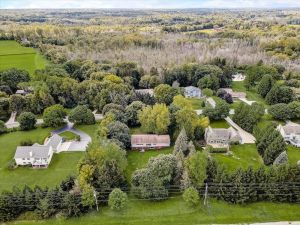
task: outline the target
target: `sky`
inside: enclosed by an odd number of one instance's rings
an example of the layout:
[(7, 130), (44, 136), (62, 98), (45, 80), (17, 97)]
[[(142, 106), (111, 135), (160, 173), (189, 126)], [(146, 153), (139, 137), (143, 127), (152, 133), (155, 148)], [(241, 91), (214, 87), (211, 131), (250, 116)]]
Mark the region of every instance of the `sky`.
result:
[(300, 7), (300, 0), (0, 0), (0, 9), (14, 9), (25, 8), (29, 9), (36, 8), (265, 8)]

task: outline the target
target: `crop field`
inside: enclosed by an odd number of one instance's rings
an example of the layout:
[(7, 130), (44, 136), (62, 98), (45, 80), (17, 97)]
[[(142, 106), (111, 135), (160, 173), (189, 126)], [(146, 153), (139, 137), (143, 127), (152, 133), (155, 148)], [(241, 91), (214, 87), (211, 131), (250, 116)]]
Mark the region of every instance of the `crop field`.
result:
[(31, 74), (33, 74), (36, 69), (43, 69), (47, 63), (47, 60), (36, 50), (32, 48), (24, 47), (15, 41), (0, 41), (0, 71), (3, 70), (11, 68), (23, 69), (27, 71)]

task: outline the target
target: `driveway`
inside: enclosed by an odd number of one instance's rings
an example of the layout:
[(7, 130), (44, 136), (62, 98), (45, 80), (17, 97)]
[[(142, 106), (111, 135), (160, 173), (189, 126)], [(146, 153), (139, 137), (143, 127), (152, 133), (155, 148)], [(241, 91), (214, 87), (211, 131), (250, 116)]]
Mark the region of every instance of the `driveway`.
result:
[(16, 120), (17, 112), (12, 112), (10, 117), (8, 121), (5, 123), (6, 127), (10, 129), (11, 128), (15, 128), (20, 126), (20, 125)]
[(226, 117), (225, 119), (228, 123), (229, 124), (238, 131), (242, 139), (242, 144), (246, 144), (248, 143), (252, 144), (255, 143), (256, 139), (255, 138), (252, 134), (247, 132), (247, 131), (244, 130), (235, 123), (234, 122), (230, 117)]
[(213, 98), (209, 97), (208, 99), (207, 97), (207, 101), (214, 109), (216, 107), (216, 103)]
[(58, 150), (58, 152), (67, 151), (85, 151), (88, 145), (92, 140), (92, 138), (87, 134), (82, 131), (78, 130), (73, 127), (73, 123), (68, 122), (66, 126), (57, 130), (53, 131), (52, 134), (58, 134), (58, 135), (64, 132), (68, 131), (80, 136), (80, 141), (76, 141), (64, 142)]
[(240, 100), (251, 106), (252, 104), (256, 102), (257, 101), (252, 101), (248, 100), (245, 98), (239, 98), (239, 100)]

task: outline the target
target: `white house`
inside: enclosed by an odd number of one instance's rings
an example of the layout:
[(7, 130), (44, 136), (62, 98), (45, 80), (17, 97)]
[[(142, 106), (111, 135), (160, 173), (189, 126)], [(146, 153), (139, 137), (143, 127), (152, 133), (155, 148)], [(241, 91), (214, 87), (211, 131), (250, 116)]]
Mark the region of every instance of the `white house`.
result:
[(244, 81), (246, 77), (245, 75), (238, 73), (239, 74), (235, 74), (232, 76), (232, 80), (235, 81)]
[(278, 125), (277, 129), (280, 133), (286, 142), (294, 146), (299, 147), (300, 147), (300, 125), (295, 123), (287, 123), (286, 125), (282, 126), (283, 125)]
[(154, 90), (152, 89), (136, 89), (135, 92), (141, 94), (145, 95), (146, 94), (151, 95), (149, 96), (154, 96)]
[(16, 150), (14, 158), (17, 165), (30, 165), (33, 167), (39, 168), (43, 168), (48, 167), (51, 161), (54, 152), (56, 152), (59, 147), (62, 143), (63, 139), (59, 135), (55, 134), (48, 139), (47, 139), (44, 145), (42, 145), (35, 143), (34, 145), (30, 146), (18, 146)]
[(39, 167), (37, 168), (44, 167), (48, 167), (51, 161), (53, 154), (53, 150), (51, 146), (50, 147), (36, 144), (32, 145), (34, 146), (18, 146), (14, 157), (17, 165), (32, 165), (32, 167)]
[(132, 149), (138, 149), (144, 151), (142, 150), (151, 149), (159, 149), (165, 147), (169, 147), (170, 145), (170, 136), (168, 135), (158, 135), (146, 134), (142, 134), (140, 135), (132, 135), (131, 138), (131, 145)]
[(202, 94), (200, 89), (197, 87), (191, 86), (186, 87), (184, 89), (184, 93), (185, 97), (190, 98), (200, 98)]

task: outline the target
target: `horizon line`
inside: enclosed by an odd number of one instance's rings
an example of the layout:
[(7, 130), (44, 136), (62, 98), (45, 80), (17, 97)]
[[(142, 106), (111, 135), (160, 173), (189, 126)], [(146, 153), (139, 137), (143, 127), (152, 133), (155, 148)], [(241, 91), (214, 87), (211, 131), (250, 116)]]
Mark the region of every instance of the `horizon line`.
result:
[(187, 9), (191, 10), (192, 9), (222, 9), (220, 10), (229, 9), (300, 9), (300, 6), (295, 7), (289, 6), (283, 7), (273, 7), (267, 6), (269, 7), (225, 7), (221, 8), (217, 7), (174, 7), (170, 8), (166, 7), (157, 7), (159, 8), (154, 7), (138, 8), (139, 7), (125, 8), (111, 7), (103, 8), (99, 7), (91, 8), (71, 7), (70, 8), (66, 7), (52, 8), (44, 8), (40, 7), (34, 8), (1, 8), (0, 6), (0, 10), (34, 10), (41, 9), (46, 10), (65, 9), (80, 9), (85, 10), (83, 9), (94, 10), (92, 9), (97, 10), (97, 9), (106, 10), (120, 9), (127, 10), (158, 10), (156, 9), (162, 10)]

